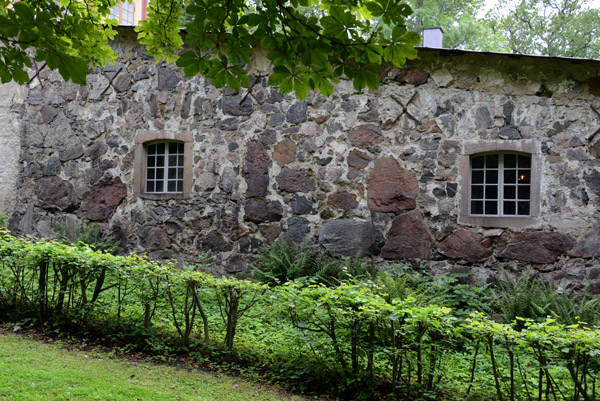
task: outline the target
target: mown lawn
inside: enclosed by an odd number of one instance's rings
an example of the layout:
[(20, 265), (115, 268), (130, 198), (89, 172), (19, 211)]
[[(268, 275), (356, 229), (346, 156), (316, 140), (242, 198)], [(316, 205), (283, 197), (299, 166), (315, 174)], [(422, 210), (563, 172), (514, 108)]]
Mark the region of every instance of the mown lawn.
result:
[(97, 352), (70, 351), (57, 345), (43, 343), (32, 339), (20, 337), (11, 334), (5, 335), (0, 334), (0, 400), (36, 401), (59, 400), (147, 401), (204, 400), (210, 401), (229, 400), (251, 401), (304, 400), (300, 397), (285, 395), (275, 389), (247, 382), (226, 376), (146, 363), (136, 363), (124, 360), (110, 358)]

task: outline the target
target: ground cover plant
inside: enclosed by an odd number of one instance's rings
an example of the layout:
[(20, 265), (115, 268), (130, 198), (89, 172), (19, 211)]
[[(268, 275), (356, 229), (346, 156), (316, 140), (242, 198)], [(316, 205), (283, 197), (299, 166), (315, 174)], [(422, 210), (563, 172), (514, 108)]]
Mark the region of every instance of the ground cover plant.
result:
[(394, 273), (364, 273), (371, 268), (355, 260), (340, 260), (335, 281), (321, 281), (298, 277), (294, 280), (268, 284), (229, 278), (217, 278), (201, 272), (207, 265), (184, 267), (147, 260), (139, 256), (113, 256), (82, 245), (76, 247), (50, 241), (18, 238), (3, 232), (0, 244), (0, 313), (3, 318), (37, 325), (59, 337), (77, 336), (96, 339), (124, 350), (143, 350), (164, 359), (181, 353), (208, 367), (216, 367), (282, 383), (296, 390), (328, 393), (342, 399), (427, 399), (554, 400), (593, 400), (598, 398), (600, 339), (598, 328), (580, 320), (566, 324), (553, 315), (500, 322), (485, 313), (487, 308), (482, 291), (461, 285), (456, 278), (430, 278), (426, 274), (410, 275), (405, 269)]
[(0, 337), (0, 399), (24, 401), (41, 400), (128, 400), (160, 400), (257, 401), (301, 400), (303, 398), (279, 394), (272, 389), (236, 378), (145, 362), (134, 362), (107, 357), (106, 354), (92, 350), (84, 351), (68, 349), (57, 344), (49, 344), (23, 337), (2, 333)]

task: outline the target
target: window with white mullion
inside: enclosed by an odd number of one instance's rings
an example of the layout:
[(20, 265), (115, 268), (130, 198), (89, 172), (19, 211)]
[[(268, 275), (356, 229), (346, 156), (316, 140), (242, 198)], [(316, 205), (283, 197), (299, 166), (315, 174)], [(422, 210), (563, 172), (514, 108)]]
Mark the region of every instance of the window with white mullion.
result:
[(531, 188), (531, 156), (517, 153), (486, 153), (472, 156), (470, 160), (471, 166), (470, 207), (470, 215), (486, 217), (487, 216), (530, 216)]
[(184, 147), (184, 144), (179, 142), (159, 142), (147, 146), (146, 186), (146, 193), (179, 193), (183, 192)]

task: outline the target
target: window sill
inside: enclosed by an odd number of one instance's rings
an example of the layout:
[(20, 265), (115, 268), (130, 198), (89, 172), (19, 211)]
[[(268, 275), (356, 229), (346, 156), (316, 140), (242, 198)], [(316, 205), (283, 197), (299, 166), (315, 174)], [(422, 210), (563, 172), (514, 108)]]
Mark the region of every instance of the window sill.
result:
[(537, 218), (533, 217), (491, 217), (469, 216), (459, 215), (458, 220), (458, 224), (486, 227), (498, 227), (521, 228), (528, 227), (537, 224)]
[(190, 196), (184, 193), (155, 193), (157, 194), (149, 193), (141, 193), (137, 195), (143, 199), (156, 200), (173, 200), (171, 199), (178, 200), (185, 199), (189, 197)]

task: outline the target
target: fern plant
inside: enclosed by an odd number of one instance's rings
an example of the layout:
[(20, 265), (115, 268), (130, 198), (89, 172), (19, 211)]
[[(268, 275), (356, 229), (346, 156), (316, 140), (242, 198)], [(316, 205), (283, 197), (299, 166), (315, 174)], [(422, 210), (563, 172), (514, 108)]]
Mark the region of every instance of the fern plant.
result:
[(269, 248), (265, 247), (259, 251), (258, 262), (253, 268), (254, 274), (259, 281), (272, 285), (278, 285), (290, 281), (298, 280), (309, 281), (331, 285), (335, 283), (335, 278), (340, 274), (341, 268), (340, 264), (324, 252), (318, 251), (307, 242), (299, 246), (295, 244), (284, 241), (280, 241), (275, 243)]
[(97, 250), (107, 253), (116, 255), (119, 251), (119, 243), (111, 236), (103, 232), (94, 224), (87, 224), (76, 218), (68, 218), (63, 222), (56, 222), (55, 227), (54, 234), (64, 243), (72, 245), (77, 245), (81, 243), (91, 246)]

